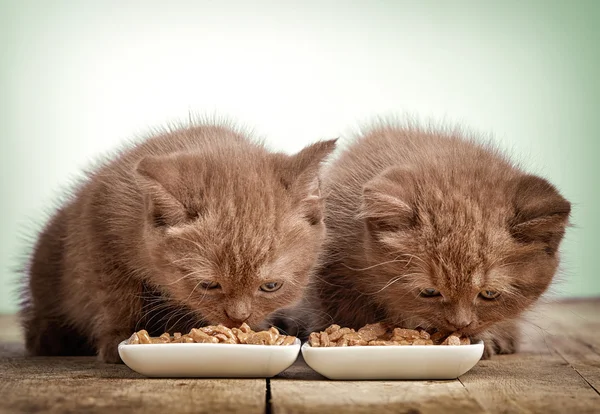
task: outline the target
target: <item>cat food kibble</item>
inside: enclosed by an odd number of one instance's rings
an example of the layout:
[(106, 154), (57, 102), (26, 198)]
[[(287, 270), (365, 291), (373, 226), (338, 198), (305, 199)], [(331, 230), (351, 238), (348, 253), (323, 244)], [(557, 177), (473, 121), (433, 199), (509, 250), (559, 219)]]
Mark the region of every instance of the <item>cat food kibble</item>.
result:
[(312, 347), (333, 347), (356, 346), (388, 346), (411, 345), (447, 345), (451, 346), (462, 345), (469, 345), (471, 340), (467, 337), (463, 337), (457, 333), (448, 334), (444, 335), (437, 332), (431, 334), (423, 329), (416, 329), (390, 328), (381, 323), (375, 323), (366, 325), (357, 331), (350, 328), (342, 328), (338, 325), (332, 325), (321, 332), (312, 332), (309, 337), (309, 342)]
[(150, 344), (173, 343), (215, 343), (238, 344), (271, 345), (292, 345), (297, 337), (279, 334), (276, 328), (272, 327), (267, 331), (255, 332), (245, 323), (238, 328), (231, 329), (221, 325), (198, 328), (194, 328), (187, 334), (183, 334), (176, 332), (172, 336), (168, 333), (164, 333), (156, 338), (151, 338), (146, 330), (142, 330), (134, 333), (127, 342), (129, 344)]

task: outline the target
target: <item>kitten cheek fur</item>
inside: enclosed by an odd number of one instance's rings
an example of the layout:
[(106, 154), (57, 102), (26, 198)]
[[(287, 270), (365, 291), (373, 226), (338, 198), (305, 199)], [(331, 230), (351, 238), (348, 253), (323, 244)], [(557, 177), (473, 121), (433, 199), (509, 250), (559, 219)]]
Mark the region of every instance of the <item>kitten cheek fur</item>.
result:
[[(120, 362), (116, 345), (137, 329), (147, 329), (155, 336), (166, 330), (182, 332), (209, 322), (221, 322), (224, 304), (235, 307), (250, 300), (255, 308), (252, 322), (258, 323), (265, 313), (287, 306), (302, 294), (309, 280), (323, 236), (319, 196), (315, 201), (320, 165), (334, 148), (335, 141), (318, 142), (292, 156), (270, 153), (260, 144), (225, 126), (201, 125), (157, 135), (120, 152), (97, 167), (78, 188), (69, 201), (58, 209), (38, 238), (24, 280), (21, 314), (28, 353), (35, 355), (87, 355), (96, 353), (103, 362)], [(283, 278), (286, 282), (278, 295), (256, 299), (258, 287), (263, 282), (259, 277)], [(227, 289), (225, 296), (210, 296), (198, 291), (199, 282), (207, 278), (215, 279)], [(285, 274), (265, 274), (264, 270), (287, 255), (298, 258), (286, 263)]]
[[(487, 356), (515, 351), (517, 331), (515, 320), (538, 299), (550, 284), (559, 264), (557, 251), (568, 221), (570, 205), (549, 182), (539, 177), (524, 174), (508, 162), (495, 150), (456, 136), (390, 127), (383, 127), (372, 131), (347, 149), (328, 171), (325, 189), (328, 193), (326, 215), (329, 236), (325, 246), (318, 284), (325, 311), (340, 323), (354, 327), (378, 320), (409, 327), (419, 326), (449, 331), (459, 328), (468, 335), (485, 340)], [(484, 289), (498, 290), (502, 294), (495, 300), (489, 302), (477, 295)], [(431, 298), (420, 297), (419, 292), (425, 288), (436, 288), (443, 295)]]

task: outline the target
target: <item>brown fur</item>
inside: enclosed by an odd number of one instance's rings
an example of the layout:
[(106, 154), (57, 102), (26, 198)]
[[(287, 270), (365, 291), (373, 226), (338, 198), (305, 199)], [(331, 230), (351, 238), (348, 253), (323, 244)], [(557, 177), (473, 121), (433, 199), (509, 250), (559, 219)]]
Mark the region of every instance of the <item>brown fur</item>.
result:
[[(512, 164), (495, 149), (461, 137), (457, 134), (383, 125), (373, 129), (346, 149), (327, 171), (325, 180), (327, 241), (324, 245), (322, 265), (317, 282), (324, 311), (338, 324), (358, 328), (365, 324), (384, 320), (399, 326), (433, 328), (445, 331), (458, 330), (486, 342), (486, 355), (515, 352), (518, 335), (515, 321), (549, 286), (559, 263), (558, 250), (570, 212), (570, 204), (544, 179), (526, 174)], [(477, 294), (483, 290), (492, 290), (502, 293), (494, 300), (484, 300)], [(420, 290), (435, 287), (441, 296), (421, 297)]]
[[(160, 134), (121, 152), (90, 173), (71, 199), (56, 212), (36, 243), (29, 267), (21, 313), (28, 351), (34, 355), (77, 355), (97, 352), (101, 361), (118, 363), (117, 344), (135, 330), (144, 328), (157, 335), (164, 331), (186, 331), (196, 325), (222, 323), (231, 327), (245, 321), (255, 328), (265, 328), (274, 312), (299, 304), (309, 282), (324, 234), (318, 174), (321, 162), (334, 149), (334, 141), (319, 142), (292, 156), (268, 152), (262, 145), (227, 127), (203, 125)], [(279, 290), (269, 293), (259, 290), (261, 285), (269, 281), (283, 282)], [(206, 289), (200, 284), (217, 281), (221, 288)]]

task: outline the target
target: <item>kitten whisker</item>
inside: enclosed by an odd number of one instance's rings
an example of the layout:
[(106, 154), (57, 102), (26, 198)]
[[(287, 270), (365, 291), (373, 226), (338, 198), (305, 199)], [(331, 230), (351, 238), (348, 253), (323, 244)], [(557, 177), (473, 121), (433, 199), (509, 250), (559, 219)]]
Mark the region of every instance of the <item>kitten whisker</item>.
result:
[(388, 264), (400, 262), (407, 262), (404, 260), (399, 260), (398, 258), (399, 256), (391, 260), (387, 261), (386, 261), (369, 266), (362, 268), (354, 268), (349, 266), (344, 263), (341, 264), (349, 270), (362, 272), (363, 271), (370, 270), (377, 267)]

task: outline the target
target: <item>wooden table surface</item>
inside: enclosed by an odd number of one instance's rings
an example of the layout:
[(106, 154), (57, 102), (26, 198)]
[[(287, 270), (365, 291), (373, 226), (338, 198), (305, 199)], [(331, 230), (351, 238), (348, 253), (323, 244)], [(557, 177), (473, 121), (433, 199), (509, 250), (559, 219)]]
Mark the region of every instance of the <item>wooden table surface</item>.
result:
[(445, 381), (328, 381), (307, 367), (301, 360), (277, 377), (268, 380), (260, 379), (146, 379), (122, 365), (99, 364), (94, 358), (78, 357), (66, 358), (24, 357), (21, 336), (13, 316), (0, 316), (0, 413), (112, 413), (116, 412), (137, 413), (163, 412), (184, 413), (334, 413), (462, 413), (600, 413), (600, 298), (591, 300), (568, 301), (543, 305), (530, 314), (526, 323), (522, 352), (516, 355), (498, 356), (488, 361), (480, 361), (477, 366), (457, 380)]

